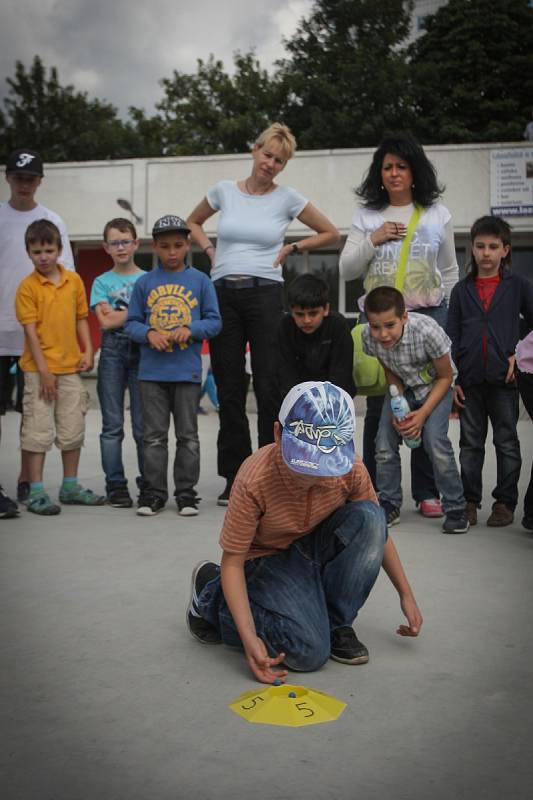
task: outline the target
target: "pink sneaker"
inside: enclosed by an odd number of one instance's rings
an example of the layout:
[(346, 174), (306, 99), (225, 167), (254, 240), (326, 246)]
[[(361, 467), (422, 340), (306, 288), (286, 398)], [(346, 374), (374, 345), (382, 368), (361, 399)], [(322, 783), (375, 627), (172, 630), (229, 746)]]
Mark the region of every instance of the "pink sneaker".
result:
[(419, 505), (419, 510), (422, 516), (429, 518), (435, 518), (444, 516), (442, 508), (441, 501), (437, 498), (429, 498), (422, 501)]

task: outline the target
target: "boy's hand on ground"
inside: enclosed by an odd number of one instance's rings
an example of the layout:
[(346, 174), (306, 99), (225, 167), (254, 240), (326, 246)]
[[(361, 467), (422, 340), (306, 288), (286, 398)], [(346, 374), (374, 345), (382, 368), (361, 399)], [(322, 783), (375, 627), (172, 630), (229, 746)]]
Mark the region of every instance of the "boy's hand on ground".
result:
[(269, 657), (265, 644), (258, 636), (251, 643), (245, 647), (245, 652), (248, 663), (255, 678), (262, 683), (271, 684), (277, 679), (283, 680), (289, 671), (285, 669), (279, 670), (274, 670), (273, 667), (281, 663), (285, 657), (284, 653), (279, 654), (274, 659)]
[(465, 409), (465, 396), (463, 391), (460, 385), (455, 384), (453, 388), (453, 392), (452, 409), (456, 410), (458, 414), (461, 409)]
[(49, 371), (40, 373), (40, 396), (47, 402), (51, 402), (56, 398), (57, 392), (57, 377)]
[(416, 637), (419, 634), (423, 621), (422, 615), (413, 596), (411, 594), (410, 596), (401, 598), (401, 608), (408, 622), (408, 625), (400, 625), (396, 631), (399, 635), (404, 636)]
[(192, 336), (191, 332), (189, 328), (185, 326), (180, 326), (172, 332), (172, 337), (173, 341), (179, 344), (185, 343), (189, 341)]
[(147, 339), (151, 346), (158, 351), (162, 351), (166, 350), (169, 344), (172, 340), (172, 334), (168, 334), (158, 331), (151, 329), (147, 335)]

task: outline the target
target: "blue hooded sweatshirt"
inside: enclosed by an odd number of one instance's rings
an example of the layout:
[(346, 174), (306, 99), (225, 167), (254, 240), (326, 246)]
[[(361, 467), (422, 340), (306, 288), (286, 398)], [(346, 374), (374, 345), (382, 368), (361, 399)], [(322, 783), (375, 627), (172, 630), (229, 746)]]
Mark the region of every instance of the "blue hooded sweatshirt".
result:
[[(140, 344), (139, 380), (151, 381), (188, 382), (201, 383), (202, 374), (201, 357), (202, 340), (211, 338), (220, 332), (222, 325), (215, 288), (207, 275), (188, 265), (183, 271), (167, 271), (159, 267), (147, 273), (137, 280), (130, 300), (125, 330), (132, 340)], [(156, 351), (147, 340), (147, 334), (151, 329), (162, 332), (173, 330), (180, 326), (186, 326), (191, 330), (192, 338), (185, 344), (172, 343), (166, 351)]]

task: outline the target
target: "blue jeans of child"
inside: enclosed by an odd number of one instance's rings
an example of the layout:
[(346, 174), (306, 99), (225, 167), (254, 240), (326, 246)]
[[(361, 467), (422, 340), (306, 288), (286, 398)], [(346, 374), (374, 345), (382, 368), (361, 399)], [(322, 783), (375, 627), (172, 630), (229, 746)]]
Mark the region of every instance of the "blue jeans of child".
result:
[[(291, 670), (310, 671), (318, 669), (330, 656), (330, 631), (342, 626), (350, 626), (369, 595), (379, 573), (387, 534), (385, 516), (381, 508), (370, 501), (348, 502), (336, 510), (310, 533), (294, 541), (288, 549), (279, 554), (257, 558), (245, 563), (245, 573), (249, 599), (258, 637), (264, 641), (271, 658), (281, 652), (286, 654), (285, 663)], [(220, 577), (206, 584), (200, 595), (199, 606), (201, 615), (219, 629), (224, 643), (233, 646), (241, 646), (240, 638), (222, 592)]]
[[(442, 497), (442, 506), (445, 513), (464, 510), (466, 505), (463, 493), (463, 489), (452, 446), (448, 436), (449, 415), (452, 407), (452, 389), (449, 390), (427, 419), (422, 434), (423, 446), (431, 461), (437, 487)], [(376, 443), (377, 486), (381, 501), (385, 501), (398, 508), (402, 505), (400, 444), (401, 438), (392, 425), (392, 414), (390, 402), (386, 401), (383, 406)], [(409, 388), (404, 394), (412, 410), (419, 408), (423, 404), (416, 401)]]
[(137, 483), (143, 480), (143, 438), (138, 377), (139, 349), (123, 332), (103, 331), (97, 382), (97, 389), (102, 415), (102, 432), (100, 436), (101, 459), (106, 482), (106, 492), (127, 485), (122, 456), (122, 442), (124, 438), (124, 403), (126, 387), (129, 392), (132, 433), (136, 444), (139, 475)]
[(498, 385), (485, 383), (463, 388), (465, 396), (465, 407), (460, 414), (460, 456), (461, 474), (466, 499), (479, 505), (482, 499), (482, 474), (485, 452), (485, 446), (489, 418), (492, 425), (497, 468), (497, 483), (492, 495), (496, 501), (504, 504), (514, 511), (518, 501), (518, 483), (521, 467), (521, 456), (517, 430), (519, 411), (519, 394), (516, 384)]
[(171, 416), (173, 417), (176, 442), (176, 450), (173, 469), (176, 498), (181, 495), (194, 496), (200, 470), (200, 448), (197, 421), (197, 412), (200, 395), (200, 383), (182, 382), (148, 381), (139, 381), (144, 424), (144, 457), (145, 461), (144, 480), (145, 488), (165, 501), (168, 499), (167, 475), (168, 469), (168, 434)]

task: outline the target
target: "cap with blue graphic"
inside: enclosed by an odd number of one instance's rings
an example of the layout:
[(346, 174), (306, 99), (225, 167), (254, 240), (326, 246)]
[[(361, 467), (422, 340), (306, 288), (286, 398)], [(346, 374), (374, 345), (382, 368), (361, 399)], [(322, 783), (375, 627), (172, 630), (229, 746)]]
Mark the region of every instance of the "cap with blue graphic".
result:
[(355, 458), (354, 436), (355, 430), (355, 412), (352, 398), (341, 388), (329, 382), (319, 382), (309, 381), (294, 386), (288, 393), (283, 401), (279, 414), (279, 420), (283, 427), (281, 442), (282, 456), (288, 467), (299, 473), (324, 477), (335, 477), (344, 475), (352, 468)]

